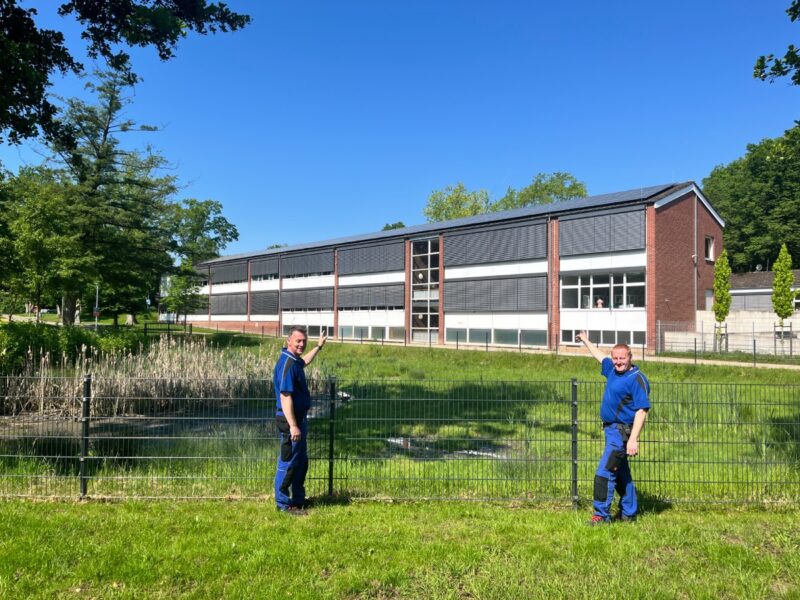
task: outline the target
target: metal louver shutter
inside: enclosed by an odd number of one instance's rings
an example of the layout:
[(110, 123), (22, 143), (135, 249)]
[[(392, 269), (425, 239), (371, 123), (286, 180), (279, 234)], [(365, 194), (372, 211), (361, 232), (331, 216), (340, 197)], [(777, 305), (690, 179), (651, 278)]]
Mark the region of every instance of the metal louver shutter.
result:
[(211, 311), (212, 315), (245, 315), (247, 311), (247, 295), (243, 293), (241, 294), (224, 294), (211, 296)]
[(546, 226), (545, 222), (520, 226), (446, 235), (444, 245), (445, 266), (455, 266), (504, 262), (545, 258), (547, 249)]
[(251, 293), (251, 301), (250, 314), (277, 314), (278, 310), (278, 291), (267, 291), (265, 292), (255, 292)]
[(332, 273), (334, 264), (333, 250), (322, 252), (290, 256), (284, 257), (281, 263), (282, 276), (293, 276), (317, 273)]
[(262, 277), (272, 275), (277, 276), (279, 272), (279, 260), (276, 256), (275, 258), (251, 260), (250, 265), (251, 278)]
[(362, 247), (340, 249), (338, 255), (338, 267), (340, 275), (395, 271), (403, 271), (405, 266), (405, 247), (403, 241), (391, 242), (393, 243), (373, 245)]
[(220, 284), (247, 281), (247, 263), (243, 262), (231, 264), (211, 266), (211, 284)]

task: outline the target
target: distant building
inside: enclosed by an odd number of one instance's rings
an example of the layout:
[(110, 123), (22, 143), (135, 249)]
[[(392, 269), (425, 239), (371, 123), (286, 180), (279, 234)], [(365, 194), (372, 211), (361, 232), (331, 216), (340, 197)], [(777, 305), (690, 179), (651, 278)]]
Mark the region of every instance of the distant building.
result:
[(656, 324), (659, 319), (694, 324), (696, 311), (705, 307), (712, 296), (714, 260), (722, 250), (723, 222), (694, 182), (656, 186), (447, 221), (219, 258), (199, 265), (208, 278), (201, 292), (209, 297), (208, 308), (188, 319), (215, 327), (279, 334), (295, 324), (307, 326), (312, 337), (324, 329), (341, 340), (380, 340), (441, 345), (470, 344), (551, 348), (574, 344), (575, 332), (584, 329), (600, 344), (623, 342), (655, 348)]
[[(731, 274), (731, 311), (766, 311), (770, 313), (774, 313), (771, 296), (773, 291), (774, 271), (760, 271), (747, 273)], [(796, 292), (800, 289), (800, 270), (793, 270), (795, 284), (792, 289)], [(800, 310), (800, 298), (795, 298), (795, 311)]]

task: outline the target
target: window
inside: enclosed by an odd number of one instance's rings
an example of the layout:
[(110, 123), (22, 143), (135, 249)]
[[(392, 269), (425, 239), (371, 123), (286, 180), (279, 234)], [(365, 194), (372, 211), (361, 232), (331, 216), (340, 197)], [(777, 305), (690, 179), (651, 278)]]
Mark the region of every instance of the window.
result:
[(493, 329), (494, 343), (500, 345), (518, 345), (519, 341), (518, 332), (517, 330)]
[(547, 332), (544, 330), (523, 330), (520, 332), (521, 336), (521, 344), (525, 346), (547, 346)]
[(626, 308), (640, 308), (645, 306), (645, 271), (632, 271), (630, 272), (585, 274), (575, 275), (561, 275), (561, 308), (595, 309)]
[(389, 339), (396, 340), (405, 340), (405, 327), (389, 327)]
[(469, 329), (469, 342), (474, 344), (478, 343), (487, 344), (490, 340), (491, 334), (491, 330), (487, 329)]
[(714, 238), (707, 236), (705, 239), (705, 259), (709, 261), (715, 261), (714, 252)]
[(412, 329), (412, 340), (417, 341), (429, 341), (438, 337), (439, 285), (439, 251), (438, 238), (412, 241), (412, 269), (411, 273), (412, 293), (411, 321)]

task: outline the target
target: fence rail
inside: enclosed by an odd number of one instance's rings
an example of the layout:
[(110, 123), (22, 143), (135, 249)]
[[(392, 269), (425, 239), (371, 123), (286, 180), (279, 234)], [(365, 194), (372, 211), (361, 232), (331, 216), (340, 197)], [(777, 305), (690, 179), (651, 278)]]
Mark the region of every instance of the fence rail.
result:
[[(350, 381), (330, 379), (310, 381), (314, 403), (310, 414), (308, 491), (311, 496), (334, 495), (360, 498), (549, 500), (575, 504), (591, 499), (594, 472), (603, 444), (598, 415), (603, 382)], [(60, 378), (0, 378), (0, 496), (148, 498), (269, 497), (277, 454), (272, 381), (235, 379), (220, 380)], [(652, 410), (632, 469), (643, 501), (751, 503), (800, 501), (800, 386), (660, 383), (653, 385)]]

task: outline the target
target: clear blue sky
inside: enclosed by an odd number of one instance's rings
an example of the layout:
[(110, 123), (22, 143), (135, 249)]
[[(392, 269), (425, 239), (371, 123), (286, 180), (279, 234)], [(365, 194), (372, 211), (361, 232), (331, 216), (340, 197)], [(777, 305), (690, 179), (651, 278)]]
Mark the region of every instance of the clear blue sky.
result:
[[(585, 182), (591, 195), (677, 181), (702, 180), (714, 167), (742, 156), (748, 143), (783, 134), (800, 116), (800, 89), (781, 81), (768, 85), (752, 78), (752, 67), (759, 54), (783, 52), (800, 34), (784, 12), (790, 0), (699, 0), (595, 2), (376, 0), (227, 1), (232, 9), (251, 14), (254, 22), (242, 32), (184, 39), (174, 60), (162, 64), (151, 49), (133, 52), (135, 70), (143, 77), (127, 114), (138, 121), (164, 127), (146, 139), (174, 165), (182, 185), (180, 196), (221, 201), (225, 216), (239, 228), (240, 238), (225, 253), (251, 252), (275, 243), (300, 243), (378, 231), (388, 222), (423, 223), (422, 210), (431, 191), (462, 181), (469, 189), (487, 189), (496, 199), (510, 186), (523, 188), (537, 172), (568, 171)], [(72, 49), (85, 59), (73, 20), (57, 18), (51, 2), (24, 2), (40, 9), (41, 23), (65, 29)], [(41, 160), (30, 148), (0, 147), (0, 160), (10, 169)], [(81, 83), (59, 78), (54, 92), (65, 96), (79, 94)]]

